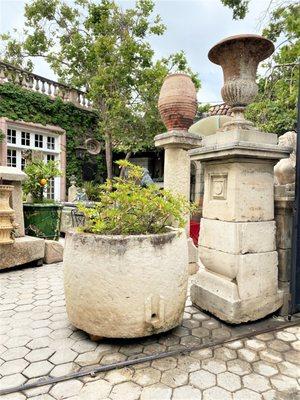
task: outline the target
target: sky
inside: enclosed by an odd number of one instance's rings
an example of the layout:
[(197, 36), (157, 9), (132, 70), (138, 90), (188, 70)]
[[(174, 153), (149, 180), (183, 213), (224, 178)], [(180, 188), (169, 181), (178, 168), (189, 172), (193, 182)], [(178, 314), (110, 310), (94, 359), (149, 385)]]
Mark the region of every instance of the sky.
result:
[[(244, 33), (261, 33), (262, 28), (266, 23), (265, 12), (271, 0), (250, 0), (249, 12), (244, 20), (236, 21), (232, 20), (232, 10), (222, 5), (220, 0), (156, 0), (155, 13), (160, 14), (164, 23), (168, 27), (164, 36), (148, 38), (157, 58), (182, 50), (186, 53), (189, 64), (193, 70), (198, 73), (201, 81), (201, 88), (198, 93), (198, 101), (205, 103), (222, 102), (220, 92), (223, 82), (223, 77), (221, 67), (208, 61), (207, 54), (210, 48), (221, 39), (229, 36)], [(26, 1), (20, 0), (0, 0), (0, 33), (11, 31), (16, 28), (20, 33), (24, 24), (23, 12)], [(35, 63), (34, 73), (56, 80), (56, 76), (44, 62), (40, 60)], [(118, 0), (119, 4), (125, 8), (135, 3), (131, 0)]]

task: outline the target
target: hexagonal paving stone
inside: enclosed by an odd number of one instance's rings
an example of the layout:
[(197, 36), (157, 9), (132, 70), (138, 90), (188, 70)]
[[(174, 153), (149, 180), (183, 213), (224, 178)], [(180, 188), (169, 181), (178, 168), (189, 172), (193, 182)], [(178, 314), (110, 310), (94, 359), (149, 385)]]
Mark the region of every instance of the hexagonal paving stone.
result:
[(246, 340), (245, 343), (246, 347), (247, 347), (252, 350), (257, 351), (258, 351), (262, 350), (266, 348), (266, 346), (265, 342), (261, 341), (257, 339), (248, 339), (250, 340)]
[(210, 332), (209, 331), (208, 329), (201, 327), (197, 328), (196, 328), (192, 330), (193, 337), (194, 336), (201, 338), (208, 337)]
[(217, 382), (218, 386), (230, 391), (235, 391), (241, 388), (241, 380), (239, 376), (234, 374), (230, 372), (225, 372), (217, 375)]
[(211, 387), (215, 385), (216, 383), (216, 376), (211, 373), (207, 371), (202, 370), (198, 371), (197, 371), (190, 374), (190, 382), (191, 384), (199, 389), (206, 389)]
[(260, 352), (259, 353), (261, 360), (263, 360), (270, 363), (278, 363), (282, 361), (283, 359), (280, 353), (274, 350), (270, 349), (267, 349)]
[(0, 380), (0, 388), (3, 389), (13, 388), (23, 384), (24, 382), (25, 384), (26, 379), (22, 374), (18, 373), (16, 374), (14, 374), (2, 377)]
[(221, 359), (219, 360), (227, 361), (232, 360), (237, 358), (237, 354), (236, 351), (225, 347), (221, 347), (214, 350), (214, 358)]
[(57, 399), (61, 399), (65, 398), (66, 394), (70, 397), (77, 395), (80, 391), (83, 385), (83, 383), (78, 380), (73, 379), (67, 381), (56, 383), (51, 389), (49, 393), (55, 398)]
[(79, 355), (75, 360), (75, 362), (82, 366), (95, 364), (99, 363), (99, 362), (102, 357), (102, 355), (98, 353), (96, 349), (95, 351), (87, 352)]
[(51, 339), (47, 337), (41, 337), (43, 338), (39, 338), (31, 340), (26, 346), (30, 349), (38, 349), (42, 348), (47, 347), (50, 345), (51, 341)]
[(178, 368), (184, 371), (188, 372), (192, 372), (200, 369), (200, 361), (190, 356), (179, 356), (178, 359)]
[(220, 360), (211, 359), (207, 359), (207, 360), (202, 361), (201, 365), (203, 369), (207, 370), (215, 374), (218, 374), (226, 371), (226, 365), (224, 361)]
[(81, 368), (75, 363), (69, 362), (71, 363), (61, 364), (56, 366), (51, 370), (50, 375), (50, 376), (55, 377), (60, 377), (64, 375), (66, 375), (72, 372), (78, 371)]
[(280, 374), (271, 378), (270, 378), (272, 385), (278, 390), (284, 392), (295, 390), (299, 390), (300, 393), (300, 385), (298, 385), (297, 380), (293, 378), (282, 375), (281, 376)]
[(62, 364), (73, 361), (77, 357), (77, 353), (76, 352), (69, 349), (61, 349), (53, 354), (50, 359), (49, 361), (55, 365)]
[(284, 358), (288, 361), (292, 363), (296, 363), (296, 364), (300, 365), (300, 361), (299, 352), (295, 350), (291, 350), (289, 351), (284, 353)]
[(187, 384), (188, 380), (188, 373), (177, 368), (173, 369), (163, 372), (161, 379), (161, 382), (166, 385), (173, 388)]
[(171, 398), (172, 393), (172, 389), (164, 385), (160, 384), (155, 384), (142, 389), (140, 400), (170, 400)]
[(233, 399), (236, 400), (262, 400), (262, 399), (261, 395), (251, 390), (247, 389), (242, 389), (233, 394)]
[(202, 339), (199, 338), (194, 336), (189, 335), (181, 338), (180, 343), (186, 347), (190, 347), (199, 346), (202, 344)]
[(132, 369), (128, 368), (123, 368), (121, 369), (113, 370), (108, 372), (105, 376), (105, 379), (111, 383), (112, 385), (128, 381), (133, 377), (134, 372)]
[(271, 389), (268, 379), (262, 376), (255, 373), (254, 373), (247, 375), (242, 378), (244, 386), (254, 391), (261, 393), (270, 389)]
[(80, 400), (102, 400), (106, 398), (108, 396), (111, 391), (112, 387), (113, 386), (106, 381), (102, 379), (95, 381), (86, 383), (82, 389), (80, 390), (79, 395)]
[(289, 343), (282, 341), (278, 339), (274, 339), (266, 343), (269, 349), (270, 349), (281, 352), (283, 351), (287, 351), (291, 349)]
[(188, 329), (181, 326), (180, 326), (176, 328), (172, 331), (173, 335), (180, 337), (186, 336), (189, 335), (189, 331)]
[(94, 342), (92, 342), (84, 340), (80, 340), (78, 341), (72, 345), (71, 349), (80, 354), (81, 353), (82, 353), (94, 350), (97, 346), (98, 345)]
[(31, 350), (25, 357), (25, 359), (31, 362), (33, 362), (45, 360), (49, 358), (54, 352), (55, 351), (48, 348), (44, 347), (46, 348)]
[(27, 366), (29, 363), (23, 359), (16, 359), (18, 360), (13, 360), (5, 362), (1, 365), (0, 370), (0, 374), (3, 376), (19, 373), (23, 371)]
[(280, 371), (283, 375), (287, 375), (287, 376), (296, 378), (300, 378), (300, 366), (297, 365), (289, 362), (284, 361), (284, 362), (278, 364), (278, 367)]
[(246, 348), (243, 348), (238, 350), (237, 349), (238, 357), (241, 359), (251, 363), (252, 362), (259, 360), (259, 358), (258, 354), (254, 351)]
[(134, 374), (133, 379), (134, 382), (143, 387), (151, 385), (159, 382), (160, 381), (161, 373), (156, 369), (152, 367), (148, 367), (150, 368), (145, 368), (137, 370)]
[(199, 321), (192, 319), (188, 319), (190, 320), (184, 320), (182, 324), (182, 326), (183, 326), (189, 329), (198, 328), (200, 323)]
[(201, 400), (202, 398), (201, 391), (191, 386), (183, 386), (181, 387), (175, 388), (173, 391), (173, 395), (172, 400)]
[(10, 348), (26, 346), (27, 343), (31, 340), (30, 337), (24, 336), (17, 336), (19, 337), (14, 337), (6, 341), (5, 342), (5, 347)]
[(192, 351), (190, 354), (191, 356), (192, 357), (196, 359), (203, 360), (208, 358), (212, 358), (213, 354), (212, 349), (208, 348), (204, 349)]
[(15, 347), (17, 348), (12, 348), (4, 352), (1, 356), (2, 359), (6, 361), (8, 361), (16, 359), (23, 358), (30, 350), (25, 347)]
[(141, 391), (141, 387), (136, 384), (132, 382), (123, 382), (125, 383), (121, 383), (114, 386), (109, 397), (113, 400), (127, 399), (128, 400), (138, 400), (140, 397)]
[(254, 371), (261, 375), (268, 377), (272, 376), (278, 373), (278, 371), (275, 364), (265, 363), (267, 362), (262, 361), (258, 361), (252, 365)]
[(204, 390), (203, 395), (203, 400), (214, 400), (218, 399), (227, 400), (231, 400), (232, 398), (231, 394), (227, 391), (221, 388), (217, 387), (212, 387), (212, 388)]
[(49, 373), (54, 367), (52, 364), (47, 361), (38, 361), (40, 362), (35, 362), (30, 364), (23, 372), (23, 373), (26, 377), (31, 378), (40, 377), (49, 374)]
[(153, 361), (151, 366), (161, 371), (164, 371), (175, 368), (177, 364), (177, 360), (176, 359), (171, 357), (167, 357), (167, 358), (158, 359)]
[(281, 332), (276, 332), (275, 335), (278, 339), (283, 341), (290, 342), (295, 341), (297, 339), (295, 335), (294, 334), (283, 331), (279, 331)]

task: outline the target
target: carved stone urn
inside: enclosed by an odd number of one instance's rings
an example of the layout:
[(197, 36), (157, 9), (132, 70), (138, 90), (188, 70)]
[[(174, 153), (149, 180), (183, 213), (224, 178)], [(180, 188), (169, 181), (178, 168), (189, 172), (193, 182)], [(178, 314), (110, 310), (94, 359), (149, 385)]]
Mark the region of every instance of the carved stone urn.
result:
[(218, 43), (209, 51), (208, 56), (210, 61), (221, 66), (223, 70), (224, 80), (224, 85), (221, 91), (222, 97), (225, 103), (231, 106), (234, 119), (233, 121), (225, 124), (223, 130), (229, 130), (235, 127), (243, 129), (250, 129), (254, 125), (250, 122), (245, 120), (244, 113), (246, 106), (254, 100), (258, 92), (258, 87), (256, 83), (256, 75), (258, 64), (270, 56), (274, 51), (274, 45), (270, 40), (258, 35), (248, 34), (244, 34), (226, 38)]
[(14, 210), (10, 207), (10, 203), (9, 203), (11, 195), (13, 190), (13, 186), (9, 185), (0, 185), (0, 244), (10, 244), (14, 242), (14, 239), (10, 236), (14, 228), (13, 219), (14, 221)]
[(177, 73), (166, 76), (160, 92), (158, 103), (158, 108), (163, 121), (169, 132), (170, 131), (176, 130), (183, 131), (187, 131), (192, 124), (197, 111), (197, 104), (196, 89), (191, 79), (187, 74), (181, 73)]

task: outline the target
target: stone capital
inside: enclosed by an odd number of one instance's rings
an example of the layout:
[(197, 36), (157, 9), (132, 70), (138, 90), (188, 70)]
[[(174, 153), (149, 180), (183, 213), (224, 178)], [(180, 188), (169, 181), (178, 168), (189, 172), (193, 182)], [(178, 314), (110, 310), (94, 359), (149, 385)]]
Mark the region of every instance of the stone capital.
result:
[(243, 141), (236, 141), (229, 143), (219, 143), (196, 148), (197, 149), (191, 149), (188, 153), (192, 160), (209, 161), (215, 161), (222, 160), (223, 162), (227, 160), (229, 161), (235, 160), (237, 161), (242, 159), (255, 162), (258, 160), (263, 160), (275, 163), (280, 159), (288, 157), (292, 149), (288, 147), (281, 147), (275, 144), (249, 142)]
[(27, 179), (27, 175), (22, 171), (21, 170), (14, 167), (0, 166), (0, 180), (9, 181), (16, 181), (21, 182)]
[(171, 148), (177, 148), (187, 150), (201, 146), (202, 141), (201, 137), (195, 134), (190, 133), (186, 131), (177, 131), (169, 131), (162, 134), (156, 135), (154, 139), (156, 147)]

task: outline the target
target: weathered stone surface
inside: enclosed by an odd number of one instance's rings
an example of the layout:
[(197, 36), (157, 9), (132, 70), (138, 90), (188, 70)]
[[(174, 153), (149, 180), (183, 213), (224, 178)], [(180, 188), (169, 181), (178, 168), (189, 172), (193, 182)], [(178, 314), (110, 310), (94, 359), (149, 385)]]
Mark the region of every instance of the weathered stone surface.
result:
[(56, 241), (52, 240), (45, 240), (45, 250), (44, 261), (47, 265), (48, 264), (59, 262), (63, 260), (63, 254), (64, 248), (61, 242)]
[[(241, 300), (240, 299), (237, 292), (237, 284), (235, 293), (232, 289), (235, 284), (227, 280), (226, 287), (225, 285), (226, 280), (210, 274), (213, 278), (204, 280), (198, 279), (196, 284), (192, 285), (191, 290), (191, 297), (193, 304), (216, 315), (219, 318), (230, 323), (234, 323), (234, 324), (258, 319), (273, 312), (279, 308), (282, 304), (283, 299), (282, 292), (278, 291), (275, 294), (267, 296), (254, 297), (249, 299)], [(234, 292), (236, 297), (236, 298), (231, 297)], [(206, 273), (205, 279), (207, 278), (209, 273)], [(203, 278), (203, 272), (201, 272), (201, 278)]]
[(246, 130), (236, 129), (234, 130), (227, 131), (224, 136), (224, 132), (218, 132), (212, 135), (207, 136), (203, 137), (202, 141), (202, 145), (204, 146), (219, 145), (230, 142), (230, 143), (249, 142), (263, 144), (270, 144), (277, 145), (277, 135), (270, 133), (262, 134), (261, 132), (254, 129), (252, 130)]
[(279, 247), (278, 252), (278, 280), (282, 282), (290, 282), (291, 278), (291, 268), (292, 258), (291, 249), (280, 249)]
[(160, 235), (134, 236), (107, 236), (95, 235), (72, 232), (67, 232), (64, 254), (64, 284), (66, 300), (66, 308), (70, 322), (75, 326), (93, 335), (104, 337), (138, 337), (150, 335), (168, 330), (180, 324), (183, 314), (186, 297), (188, 275), (187, 271), (188, 261), (187, 243), (185, 231), (176, 231)]
[(14, 243), (10, 245), (0, 245), (0, 269), (10, 268), (11, 267), (20, 265), (34, 261), (43, 259), (44, 255), (45, 241), (43, 239), (27, 236), (16, 238)]
[(251, 221), (255, 222), (260, 221), (268, 221), (274, 218), (273, 163), (261, 163), (257, 162), (248, 163), (238, 162), (219, 164), (209, 163), (205, 168), (204, 176), (205, 182), (203, 210), (203, 217), (210, 219), (217, 219), (225, 221), (231, 221), (242, 222)]
[(275, 233), (276, 230), (275, 221), (247, 222), (239, 222), (239, 223), (203, 218), (201, 220), (201, 234), (199, 238), (199, 245), (204, 247), (203, 254), (207, 248), (217, 250), (228, 253), (235, 254), (262, 253), (276, 250)]

